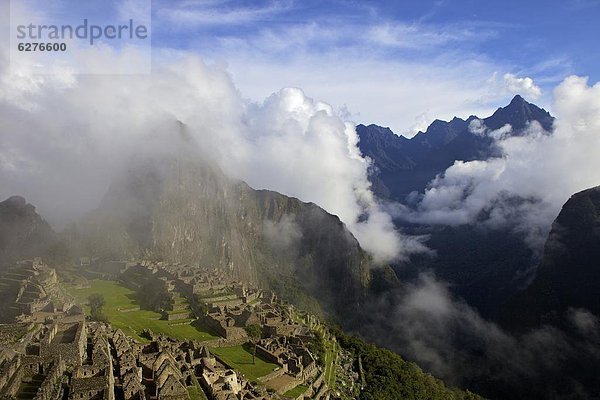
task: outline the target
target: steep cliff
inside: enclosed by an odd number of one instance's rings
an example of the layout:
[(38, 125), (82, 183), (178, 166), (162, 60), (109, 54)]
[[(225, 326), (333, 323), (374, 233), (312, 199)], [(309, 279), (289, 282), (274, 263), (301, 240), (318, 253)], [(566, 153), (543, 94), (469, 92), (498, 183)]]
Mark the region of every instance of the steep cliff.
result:
[[(98, 209), (68, 229), (69, 241), (80, 255), (118, 258), (125, 257), (144, 257), (175, 262), (215, 266), (229, 269), (241, 279), (270, 287), (298, 302), (311, 303), (314, 297), (324, 310), (334, 311), (351, 307), (362, 301), (370, 282), (370, 259), (340, 220), (312, 203), (307, 203), (273, 192), (253, 189), (243, 182), (229, 179), (220, 170), (201, 161), (169, 157), (139, 162), (113, 184)], [(313, 309), (317, 304), (304, 304)]]
[(47, 222), (41, 217), (37, 213), (34, 206), (27, 203), (23, 197), (17, 196), (13, 196), (0, 203), (0, 268), (4, 268), (11, 265), (17, 260), (35, 257), (47, 254), (57, 243), (57, 238), (55, 233)]
[(582, 308), (600, 316), (600, 255), (600, 186), (573, 195), (567, 202), (554, 222), (548, 239), (546, 243), (543, 257), (534, 280), (527, 289), (510, 300), (504, 311), (503, 321), (508, 326), (516, 328), (525, 328), (545, 323), (558, 323), (569, 308)]

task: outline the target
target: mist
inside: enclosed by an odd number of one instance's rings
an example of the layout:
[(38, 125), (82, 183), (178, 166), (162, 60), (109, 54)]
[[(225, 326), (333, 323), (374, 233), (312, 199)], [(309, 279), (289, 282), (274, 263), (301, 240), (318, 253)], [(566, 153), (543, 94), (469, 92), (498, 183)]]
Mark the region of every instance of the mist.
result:
[(370, 302), (365, 307), (366, 318), (357, 329), (366, 338), (397, 352), (407, 359), (415, 362), (426, 371), (452, 385), (470, 389), (488, 397), (502, 399), (517, 399), (540, 398), (548, 399), (583, 398), (592, 398), (598, 387), (594, 366), (600, 361), (600, 325), (597, 317), (584, 309), (572, 309), (564, 316), (563, 329), (551, 326), (544, 326), (522, 333), (510, 333), (494, 323), (483, 319), (473, 308), (452, 294), (449, 285), (426, 272), (416, 281)]
[(577, 192), (600, 185), (600, 160), (598, 153), (600, 146), (600, 84), (590, 85), (585, 77), (572, 76), (567, 78), (554, 90), (552, 111), (556, 118), (553, 132), (545, 132), (536, 121), (531, 124), (523, 135), (517, 136), (511, 135), (512, 128), (508, 125), (495, 131), (488, 129), (481, 120), (474, 120), (469, 128), (473, 134), (486, 135), (493, 139), (503, 156), (483, 161), (457, 162), (431, 182), (423, 194), (413, 194), (414, 208), (400, 207), (399, 216), (413, 222), (456, 226), (475, 223), (492, 228), (508, 227), (523, 235), (532, 249), (540, 252), (549, 232), (551, 224), (568, 198)]
[[(24, 70), (17, 75), (10, 74), (6, 49), (2, 49), (0, 63), (0, 119), (4, 122), (0, 132), (0, 197), (5, 198), (15, 194), (23, 195), (58, 230), (97, 206), (113, 180), (125, 169), (132, 159), (174, 151), (181, 124), (198, 147), (198, 156), (217, 165), (232, 178), (242, 179), (256, 189), (270, 189), (317, 204), (343, 221), (378, 263), (405, 257), (406, 252), (418, 250), (419, 246), (408, 246), (405, 253), (400, 235), (394, 228), (391, 217), (382, 210), (371, 190), (367, 172), (369, 161), (362, 156), (357, 147), (358, 138), (353, 124), (336, 114), (331, 106), (308, 97), (300, 89), (288, 88), (273, 94), (260, 104), (244, 100), (224, 66), (208, 65), (198, 57), (182, 52), (156, 50), (154, 74), (123, 76), (101, 75), (75, 75), (58, 67), (49, 75), (40, 75)], [(90, 53), (88, 62), (113, 63), (135, 62), (135, 51), (116, 51), (98, 46), (98, 54)]]

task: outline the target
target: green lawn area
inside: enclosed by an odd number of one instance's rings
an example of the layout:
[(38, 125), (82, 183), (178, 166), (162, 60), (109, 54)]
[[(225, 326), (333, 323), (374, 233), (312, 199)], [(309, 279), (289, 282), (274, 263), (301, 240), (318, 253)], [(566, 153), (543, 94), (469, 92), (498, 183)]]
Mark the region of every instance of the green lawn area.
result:
[(187, 388), (191, 400), (207, 400), (207, 398), (203, 391), (197, 386), (191, 386)]
[(294, 398), (294, 399), (304, 393), (308, 388), (307, 386), (303, 385), (299, 385), (294, 388), (284, 393), (284, 397)]
[[(336, 377), (335, 372), (335, 363), (337, 355), (339, 351), (339, 346), (333, 339), (330, 335), (326, 340), (324, 336), (325, 358), (325, 363), (324, 374), (325, 381), (331, 389), (335, 388)], [(321, 333), (324, 333), (324, 329), (322, 326), (318, 326), (316, 330)]]
[(78, 289), (73, 286), (65, 284), (64, 288), (82, 304), (86, 305), (86, 312), (90, 313), (87, 301), (88, 296), (94, 293), (102, 294), (107, 302), (102, 311), (114, 327), (119, 328), (126, 334), (138, 340), (146, 341), (139, 336), (142, 330), (147, 328), (156, 333), (161, 333), (180, 340), (194, 339), (201, 340), (212, 340), (218, 337), (204, 329), (195, 321), (188, 325), (169, 325), (179, 321), (160, 320), (161, 315), (156, 312), (146, 310), (128, 311), (120, 311), (134, 308), (140, 305), (136, 301), (135, 292), (114, 281), (92, 280), (89, 288)]
[(326, 341), (326, 356), (325, 375), (325, 379), (330, 388), (334, 389), (335, 385), (335, 365), (334, 365), (339, 350), (337, 346), (333, 341), (329, 340), (330, 341)]
[(244, 374), (246, 378), (253, 381), (272, 372), (279, 366), (270, 362), (261, 359), (257, 354), (255, 365), (252, 361), (252, 346), (248, 345), (239, 345), (239, 346), (215, 348), (211, 348), (212, 352), (222, 358), (222, 359), (236, 370)]

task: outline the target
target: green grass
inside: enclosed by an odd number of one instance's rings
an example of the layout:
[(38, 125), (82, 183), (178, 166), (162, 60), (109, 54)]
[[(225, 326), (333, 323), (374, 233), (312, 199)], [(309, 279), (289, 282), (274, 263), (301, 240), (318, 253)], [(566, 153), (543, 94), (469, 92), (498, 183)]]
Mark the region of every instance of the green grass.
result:
[(248, 380), (255, 380), (272, 372), (279, 366), (277, 365), (262, 359), (257, 354), (255, 365), (252, 361), (252, 353), (253, 349), (251, 345), (239, 345), (239, 346), (215, 348), (211, 348), (212, 352), (220, 357), (227, 363), (236, 370), (244, 374)]
[(207, 398), (202, 390), (197, 386), (191, 386), (187, 388), (187, 389), (191, 400), (207, 400)]
[[(335, 363), (339, 350), (339, 345), (334, 341), (332, 336), (329, 336), (326, 340), (324, 335), (325, 358), (325, 362), (324, 375), (325, 381), (331, 389), (335, 388), (336, 377), (335, 370)], [(325, 333), (325, 329), (321, 326), (317, 326), (316, 330), (321, 333)]]
[(294, 399), (301, 395), (301, 394), (305, 393), (308, 388), (307, 386), (303, 385), (299, 385), (294, 388), (284, 393), (284, 397), (294, 398)]
[(138, 306), (135, 292), (114, 281), (92, 280), (89, 288), (78, 289), (73, 286), (65, 284), (65, 288), (79, 302), (86, 305), (86, 310), (88, 314), (87, 297), (93, 293), (103, 294), (107, 304), (103, 307), (103, 312), (113, 326), (120, 329), (126, 334), (138, 340), (145, 341), (140, 335), (143, 329), (150, 329), (155, 333), (161, 333), (179, 340), (197, 339), (201, 341), (219, 338), (205, 329), (204, 330), (196, 320), (189, 325), (182, 325), (172, 326), (173, 321), (160, 320), (160, 313), (146, 310), (130, 311), (126, 312), (122, 311)]
[(335, 363), (339, 350), (338, 346), (334, 343), (331, 340), (327, 346), (326, 345), (327, 351), (327, 359), (325, 371), (325, 377), (326, 381), (330, 388), (335, 388), (336, 379), (335, 368)]

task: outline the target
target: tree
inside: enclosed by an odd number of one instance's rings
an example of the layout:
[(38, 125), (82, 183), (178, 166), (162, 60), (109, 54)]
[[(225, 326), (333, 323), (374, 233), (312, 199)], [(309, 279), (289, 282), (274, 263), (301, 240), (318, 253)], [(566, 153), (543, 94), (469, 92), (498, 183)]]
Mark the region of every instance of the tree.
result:
[(106, 302), (103, 296), (97, 293), (92, 293), (88, 298), (88, 302), (90, 306), (91, 314), (92, 319), (100, 321), (106, 320), (106, 318), (103, 314), (102, 309)]
[(250, 324), (244, 328), (249, 338), (250, 338), (254, 348), (253, 351), (253, 364), (255, 364), (255, 360), (256, 350), (258, 342), (262, 335), (262, 330), (259, 324)]
[(169, 292), (164, 282), (158, 279), (153, 279), (151, 278), (142, 285), (138, 291), (138, 298), (143, 308), (158, 312), (162, 310), (168, 310), (172, 309), (173, 302), (173, 298)]

